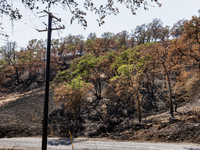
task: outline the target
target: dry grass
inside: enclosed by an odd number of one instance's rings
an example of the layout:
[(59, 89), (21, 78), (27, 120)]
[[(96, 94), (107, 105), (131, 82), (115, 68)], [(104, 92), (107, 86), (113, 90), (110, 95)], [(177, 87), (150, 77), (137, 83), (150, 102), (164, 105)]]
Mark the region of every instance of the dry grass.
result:
[(27, 97), (28, 96), (34, 96), (34, 94), (43, 94), (44, 92), (44, 88), (42, 87), (43, 88), (36, 89), (23, 93), (24, 94), (15, 93), (8, 95), (0, 97), (0, 106), (2, 106), (9, 102), (15, 101), (16, 100), (25, 96)]

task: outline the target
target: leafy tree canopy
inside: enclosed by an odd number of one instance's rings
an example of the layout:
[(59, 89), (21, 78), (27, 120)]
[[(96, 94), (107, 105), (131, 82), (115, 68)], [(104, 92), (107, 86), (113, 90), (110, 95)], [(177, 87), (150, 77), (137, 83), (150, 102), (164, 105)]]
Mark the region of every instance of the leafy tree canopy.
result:
[[(105, 24), (104, 19), (107, 15), (111, 15), (112, 14), (117, 15), (120, 11), (118, 7), (114, 7), (116, 3), (124, 4), (127, 8), (131, 10), (131, 13), (135, 15), (136, 14), (136, 10), (141, 7), (145, 9), (146, 10), (148, 10), (149, 4), (146, 0), (139, 0), (141, 1), (135, 0), (131, 1), (125, 0), (107, 0), (109, 1), (103, 3), (99, 3), (93, 0), (78, 1), (76, 0), (21, 0), (17, 3), (21, 3), (27, 8), (28, 8), (33, 11), (38, 9), (43, 8), (47, 9), (52, 7), (59, 6), (63, 8), (65, 10), (69, 10), (72, 15), (71, 19), (71, 23), (76, 19), (78, 20), (78, 24), (79, 22), (83, 27), (87, 27), (87, 21), (85, 18), (87, 10), (88, 11), (94, 12), (98, 17), (97, 21), (98, 21), (100, 27), (104, 22)], [(13, 1), (2, 0), (0, 3), (1, 14), (0, 12), (0, 16), (6, 15), (10, 16), (11, 19), (18, 19), (22, 18), (22, 14), (21, 16), (20, 11), (18, 8), (13, 8)], [(159, 6), (161, 6), (161, 4), (157, 1), (159, 0), (152, 0), (150, 1), (155, 3)]]

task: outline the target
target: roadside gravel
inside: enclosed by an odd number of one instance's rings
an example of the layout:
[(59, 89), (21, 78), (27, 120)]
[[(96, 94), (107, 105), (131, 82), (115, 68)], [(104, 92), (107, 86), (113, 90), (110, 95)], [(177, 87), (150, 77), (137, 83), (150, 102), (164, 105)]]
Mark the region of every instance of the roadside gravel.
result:
[[(186, 144), (156, 143), (147, 143), (131, 142), (111, 141), (113, 140), (100, 139), (80, 138), (74, 138), (73, 143), (75, 150), (200, 150), (200, 145), (192, 144)], [(0, 149), (13, 148), (11, 149), (18, 150), (37, 150), (41, 149), (41, 143), (42, 139), (40, 138), (2, 138), (4, 139), (0, 139)], [(70, 139), (54, 138), (48, 138), (48, 144), (47, 146), (49, 150), (54, 150), (58, 149), (63, 150), (61, 149), (70, 150), (72, 149), (71, 141)]]

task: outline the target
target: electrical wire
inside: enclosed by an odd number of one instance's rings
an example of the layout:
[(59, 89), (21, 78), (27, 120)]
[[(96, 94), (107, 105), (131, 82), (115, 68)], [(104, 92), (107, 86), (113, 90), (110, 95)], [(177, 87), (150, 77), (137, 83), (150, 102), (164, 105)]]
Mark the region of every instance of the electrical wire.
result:
[[(40, 24), (43, 25), (47, 26), (47, 25), (43, 19), (44, 15), (40, 17), (39, 17), (35, 14), (32, 12), (31, 12), (39, 21), (40, 19)], [(45, 12), (40, 10), (41, 11), (36, 14), (42, 13)], [(31, 20), (30, 19), (30, 21), (31, 21)]]
[(64, 25), (67, 26), (67, 24), (64, 18), (60, 18), (64, 21)]
[[(37, 29), (37, 26), (33, 23), (32, 19), (33, 20), (37, 19), (40, 20), (41, 24), (44, 22), (45, 21), (43, 21), (31, 11), (32, 14), (30, 14), (23, 16), (23, 18), (26, 17), (24, 18), (30, 17), (27, 19), (20, 19), (15, 22), (15, 23), (19, 23), (22, 22), (30, 27)], [(1, 21), (3, 26), (6, 25), (12, 24), (11, 25), (13, 26), (12, 20), (8, 19), (10, 20), (6, 20), (0, 21), (0, 23)], [(26, 21), (29, 20), (32, 25), (31, 25), (24, 21)], [(8, 21), (9, 21), (9, 23), (4, 23)], [(35, 18), (32, 17), (33, 15), (34, 17)]]
[[(45, 15), (39, 17), (35, 14), (32, 12), (32, 14), (42, 22), (46, 22), (42, 19), (42, 20), (40, 19), (46, 16), (47, 15)], [(45, 12), (40, 10), (41, 11), (36, 14), (42, 13)]]
[[(60, 38), (61, 38), (60, 34), (61, 33), (63, 33), (59, 30), (57, 30), (57, 33)], [(54, 24), (56, 27), (57, 29), (57, 25), (55, 21), (55, 20), (53, 20)], [(60, 33), (59, 33), (59, 32), (60, 32)]]
[[(20, 20), (22, 19), (19, 20), (17, 20), (16, 19), (15, 24), (20, 22), (21, 21), (26, 21), (31, 19)], [(0, 22), (3, 24), (1, 25), (6, 25), (10, 24), (10, 22), (5, 24), (3, 23), (5, 22)], [(33, 20), (34, 19), (38, 19), (36, 18), (30, 18)]]
[(27, 29), (23, 29), (15, 31), (16, 32), (25, 31), (23, 30), (33, 29), (31, 28), (25, 28)]
[(32, 22), (31, 18), (30, 21), (32, 24), (33, 25), (35, 26), (35, 29), (37, 29), (37, 26)]
[[(20, 21), (29, 26), (30, 27), (35, 29), (37, 29), (36, 25), (35, 27), (33, 27), (25, 22), (23, 21)], [(35, 28), (36, 27), (36, 28)]]
[(0, 40), (7, 41), (7, 40), (0, 38)]
[[(14, 31), (14, 33), (22, 31), (32, 29), (36, 29), (32, 27), (28, 27), (30, 28), (27, 28), (19, 30)], [(7, 32), (7, 34), (10, 34), (12, 32)], [(38, 27), (40, 27), (39, 25)]]
[[(14, 31), (12, 30), (11, 34), (12, 32), (12, 34), (17, 32), (21, 32), (26, 30), (35, 29), (39, 29), (37, 28), (42, 26), (43, 28), (45, 24), (45, 26), (47, 25), (44, 20), (44, 18), (43, 20), (44, 15), (40, 17), (39, 17), (35, 14), (30, 14), (25, 16), (26, 18), (26, 19), (22, 19), (17, 21), (16, 23), (22, 22), (24, 24), (30, 28), (26, 28), (19, 30)], [(35, 25), (32, 20), (34, 20), (37, 19), (40, 21), (40, 25)], [(58, 24), (54, 19), (53, 21), (55, 27), (56, 25), (56, 28), (59, 28), (60, 26)], [(57, 30), (57, 33), (60, 38), (61, 38), (60, 32), (61, 34), (62, 32)], [(11, 32), (1, 31), (9, 35), (10, 33)], [(4, 25), (11, 24), (9, 23), (5, 23), (7, 24), (2, 24)], [(26, 20), (30, 20), (30, 23), (26, 22), (28, 21)], [(5, 41), (7, 40), (5, 40), (1, 38), (1, 40)], [(28, 19), (27, 18), (28, 16), (30, 18)], [(66, 24), (65, 20), (63, 19), (65, 23)], [(12, 20), (8, 20), (11, 21), (12, 23)], [(5, 22), (5, 21), (6, 20), (2, 21)], [(33, 17), (34, 15), (34, 19)]]
[[(35, 14), (32, 14), (36, 17), (35, 18), (31, 18), (24, 20), (17, 20), (19, 21), (15, 23), (17, 23), (21, 22), (30, 27), (34, 29), (35, 29), (39, 28), (31, 21), (34, 19), (39, 19), (41, 22), (41, 18), (40, 20)], [(24, 21), (29, 20), (30, 20), (30, 21), (32, 25), (28, 24), (28, 23)], [(2, 25), (6, 25), (8, 24), (4, 24)], [(29, 14), (29, 16), (30, 16), (30, 15)], [(10, 23), (9, 22), (9, 24), (10, 24)], [(41, 24), (40, 25), (41, 27)], [(20, 31), (21, 31), (21, 30), (20, 29)]]
[[(30, 17), (30, 15), (34, 15), (35, 14), (30, 14), (28, 15), (22, 16), (22, 19), (24, 19), (28, 17)], [(12, 20), (9, 19), (7, 19), (2, 21), (6, 22), (10, 22)], [(28, 20), (29, 20), (29, 19), (28, 18)]]
[[(13, 17), (11, 17), (11, 21), (12, 25), (11, 23), (12, 31), (12, 36), (13, 34), (14, 26), (14, 22)], [(11, 0), (11, 9), (13, 9), (13, 1)]]
[[(19, 20), (19, 21), (32, 28), (33, 29), (37, 29), (38, 27), (37, 26), (33, 24), (34, 26), (34, 27), (29, 24), (28, 23), (21, 20)], [(24, 29), (15, 31), (13, 32), (23, 31), (23, 30)], [(37, 25), (40, 26), (42, 25)], [(6, 33), (5, 30), (4, 32)], [(28, 29), (27, 27), (26, 29)], [(0, 30), (0, 32), (1, 32), (1, 31)]]

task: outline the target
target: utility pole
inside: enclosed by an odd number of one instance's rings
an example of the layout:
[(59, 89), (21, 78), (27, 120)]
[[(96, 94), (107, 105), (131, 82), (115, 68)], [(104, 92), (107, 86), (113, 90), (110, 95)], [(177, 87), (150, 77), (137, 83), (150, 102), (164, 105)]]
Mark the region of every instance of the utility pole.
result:
[(200, 18), (200, 8), (198, 11), (199, 16)]
[(48, 31), (47, 39), (47, 45), (46, 62), (45, 79), (45, 95), (44, 104), (43, 121), (43, 126), (42, 143), (42, 150), (47, 150), (47, 135), (48, 119), (48, 111), (49, 95), (49, 82), (50, 66), (50, 57), (51, 41), (51, 31), (54, 30), (65, 29), (65, 27), (64, 26), (59, 28), (56, 28), (52, 29), (52, 20), (53, 18), (60, 22), (61, 22), (61, 19), (59, 19), (52, 15), (52, 13), (45, 11), (44, 12), (48, 14), (48, 30), (47, 29), (43, 30), (38, 30), (36, 31), (41, 32)]

